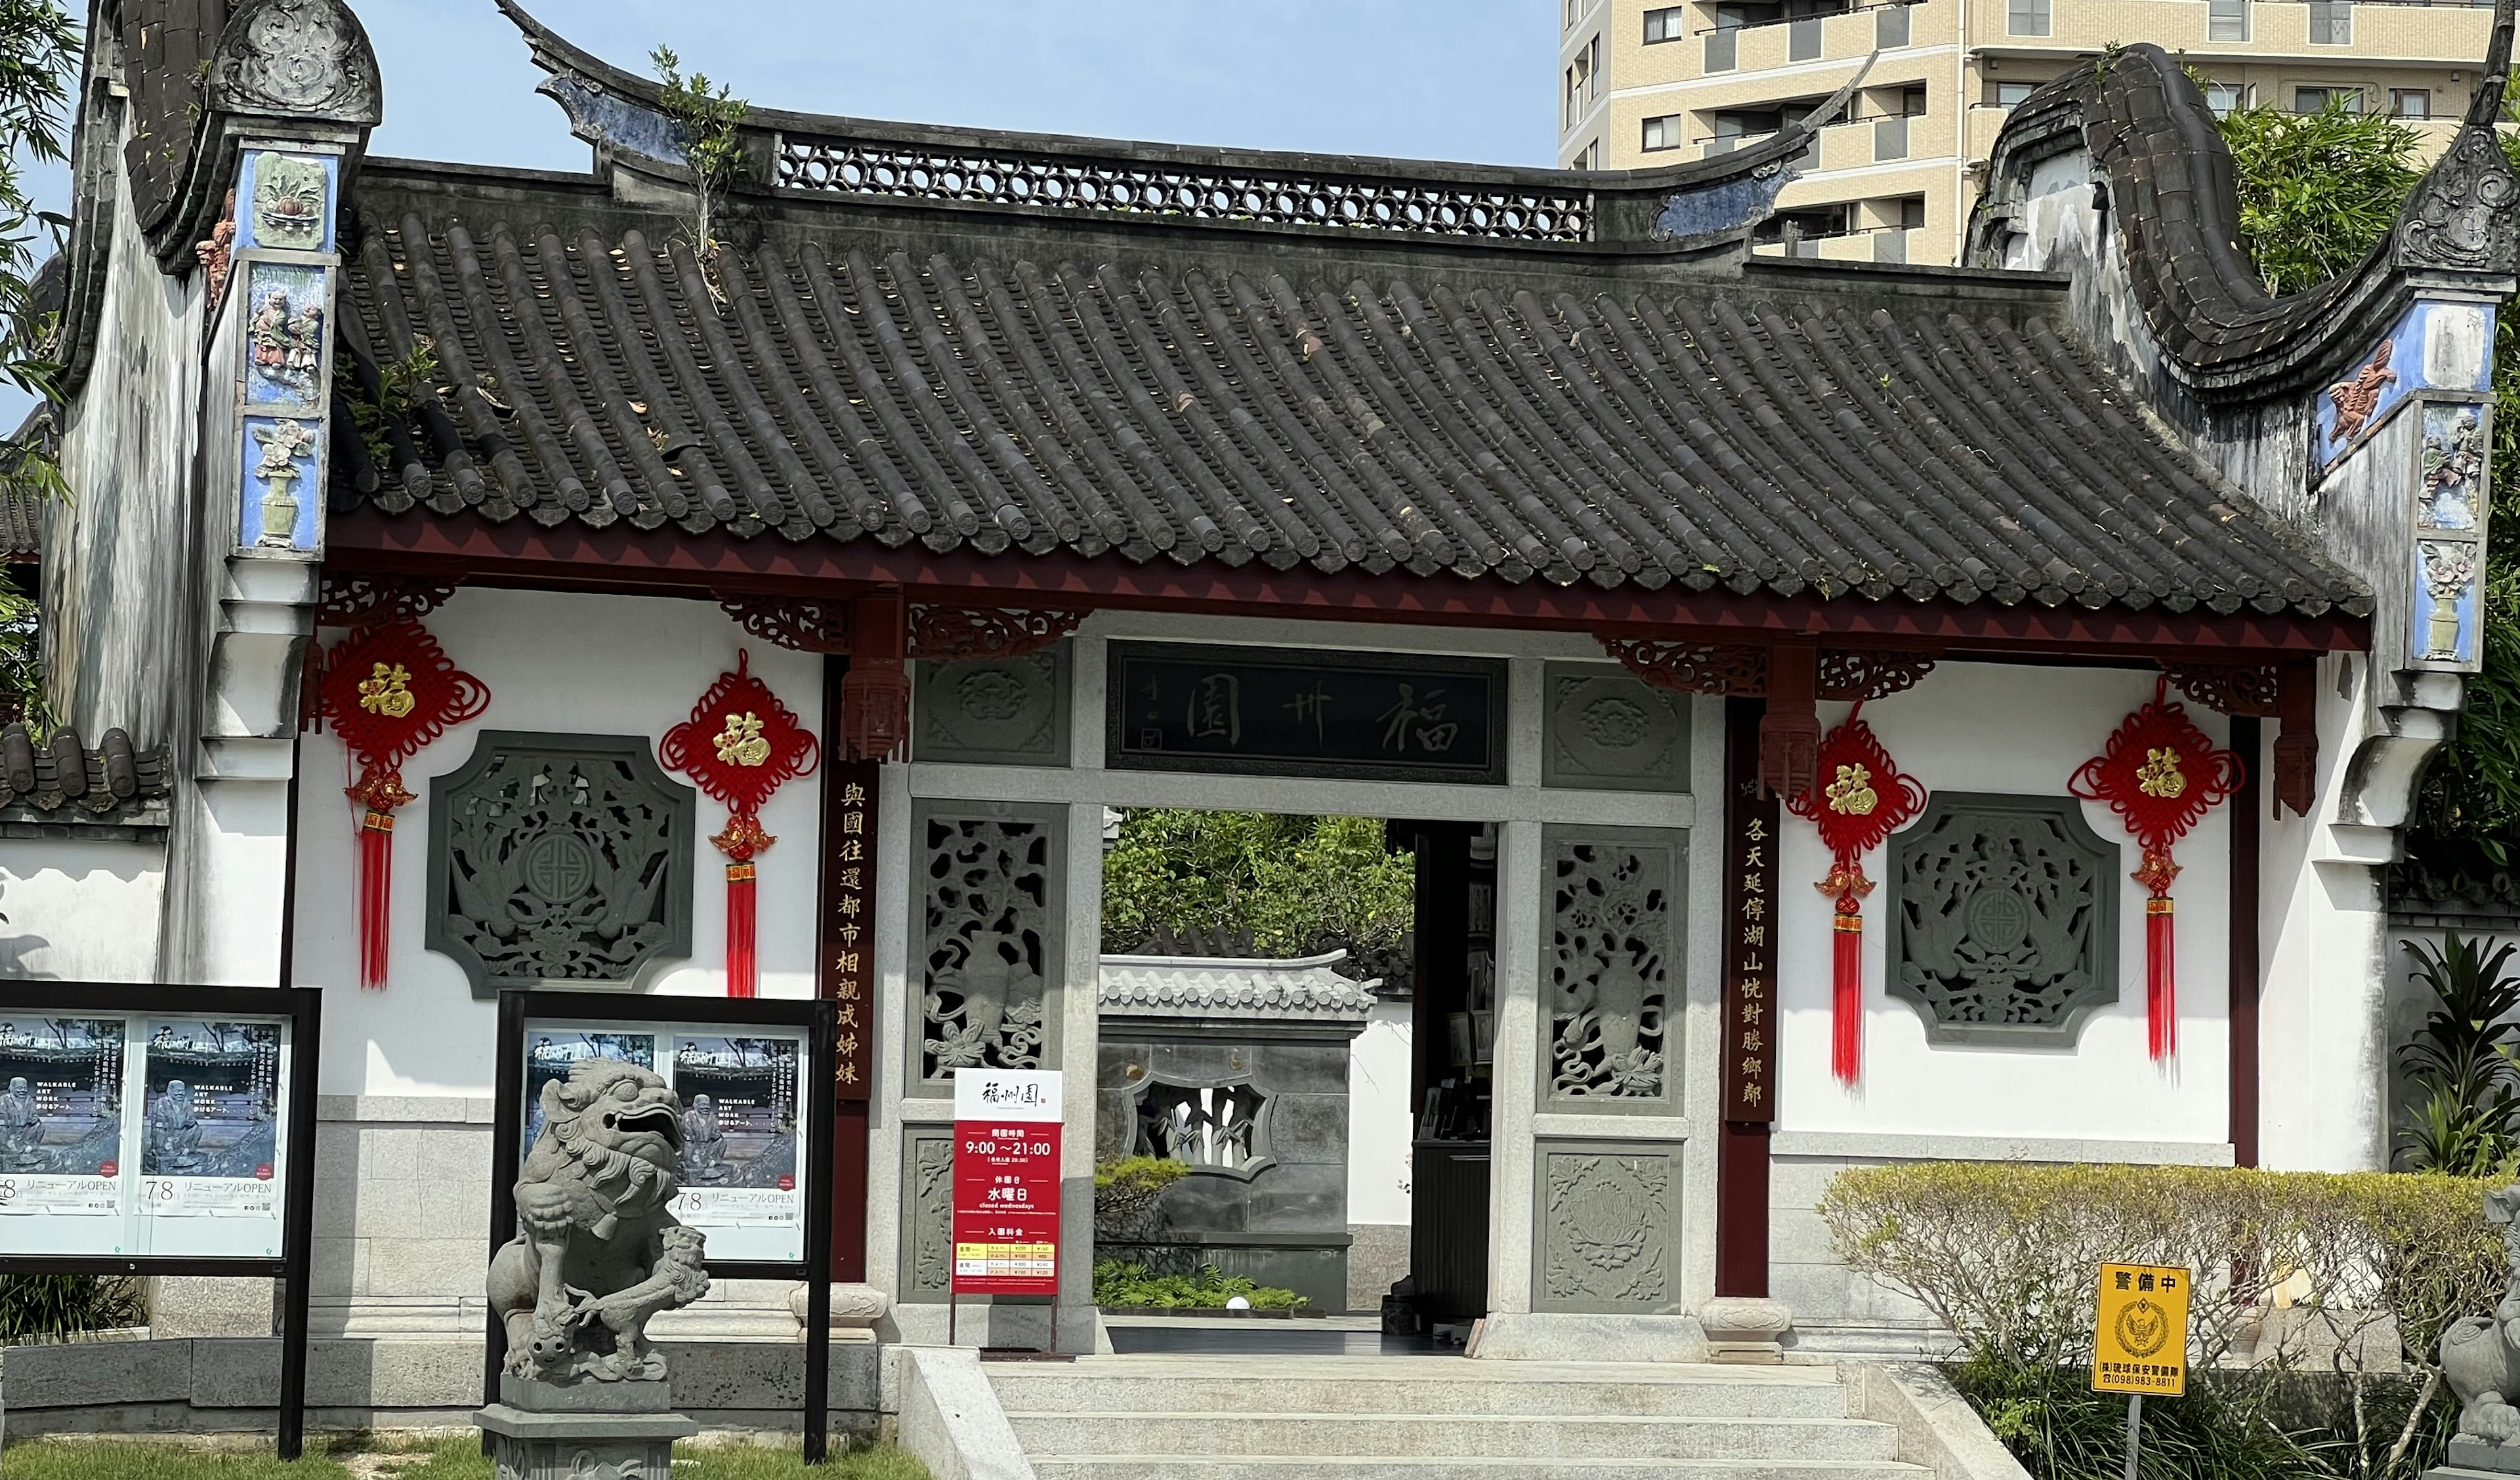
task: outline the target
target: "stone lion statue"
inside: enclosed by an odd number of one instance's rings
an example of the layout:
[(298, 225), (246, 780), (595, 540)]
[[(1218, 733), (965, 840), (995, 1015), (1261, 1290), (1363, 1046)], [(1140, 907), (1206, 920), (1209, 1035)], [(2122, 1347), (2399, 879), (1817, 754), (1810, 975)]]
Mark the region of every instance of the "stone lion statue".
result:
[(2447, 1328), (2440, 1341), (2439, 1356), (2444, 1374), (2461, 1403), (2458, 1438), (2504, 1448), (2520, 1448), (2520, 1409), (2513, 1405), (2520, 1396), (2520, 1184), (2487, 1192), (2484, 1201), (2486, 1221), (2502, 1229), (2513, 1277), (2492, 1318), (2467, 1316)]
[(655, 1073), (618, 1059), (592, 1058), (575, 1061), (566, 1079), (546, 1084), (541, 1097), (542, 1128), (514, 1190), (521, 1233), (493, 1256), (486, 1281), (487, 1298), (507, 1329), (509, 1372), (554, 1382), (663, 1379), (667, 1364), (646, 1341), (645, 1324), (657, 1312), (689, 1305), (708, 1292), (701, 1233), (680, 1225), (667, 1209), (678, 1188), (675, 1174), (685, 1131), (678, 1098)]

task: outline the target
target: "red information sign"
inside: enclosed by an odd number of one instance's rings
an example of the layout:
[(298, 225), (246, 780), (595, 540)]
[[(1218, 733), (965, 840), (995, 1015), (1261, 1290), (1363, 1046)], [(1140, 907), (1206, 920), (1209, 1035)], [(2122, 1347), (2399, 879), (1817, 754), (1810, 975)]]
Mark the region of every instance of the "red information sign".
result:
[(1060, 1201), (1061, 1078), (1059, 1071), (973, 1069), (957, 1070), (952, 1233), (954, 1251), (952, 1289), (955, 1294), (1057, 1295)]

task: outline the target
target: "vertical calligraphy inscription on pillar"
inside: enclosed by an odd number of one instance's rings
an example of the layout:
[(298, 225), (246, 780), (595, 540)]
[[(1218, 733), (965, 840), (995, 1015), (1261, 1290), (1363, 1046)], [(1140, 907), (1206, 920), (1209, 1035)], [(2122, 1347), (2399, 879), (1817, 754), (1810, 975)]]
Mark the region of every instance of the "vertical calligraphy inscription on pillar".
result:
[(1774, 1122), (1776, 1043), (1778, 1034), (1771, 941), (1779, 804), (1775, 792), (1762, 793), (1754, 774), (1742, 765), (1728, 763), (1725, 817), (1727, 839), (1722, 1113), (1726, 1120), (1759, 1123)]
[(830, 764), (824, 786), (825, 858), (821, 892), (823, 920), (819, 991), (836, 1003), (835, 1094), (840, 1101), (870, 1099), (874, 1039), (877, 829), (879, 762), (854, 761)]

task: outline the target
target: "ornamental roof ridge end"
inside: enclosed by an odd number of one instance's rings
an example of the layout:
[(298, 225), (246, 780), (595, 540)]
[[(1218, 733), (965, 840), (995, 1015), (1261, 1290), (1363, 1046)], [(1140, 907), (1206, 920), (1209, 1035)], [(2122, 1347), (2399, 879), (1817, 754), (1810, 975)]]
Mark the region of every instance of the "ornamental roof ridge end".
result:
[(2001, 266), (2031, 216), (2035, 172), (2078, 149), (2088, 153), (2099, 228), (2118, 237), (2132, 290), (2166, 367), (2188, 389), (2207, 402), (2261, 400), (2312, 386), (2386, 332), (2424, 288), (2509, 294), (2520, 270), (2520, 185), (2498, 138), (2514, 33), (2515, 0), (2498, 0), (2480, 81), (2452, 144), (2418, 180), (2388, 233), (2361, 262), (2329, 280), (2281, 295), (2271, 293), (2241, 247), (2235, 166), (2215, 113), (2179, 56), (2147, 41), (2112, 49), (2095, 64), (2068, 68), (2011, 111), (1991, 149), (1981, 195), (1964, 235), (1963, 261), (1980, 266)]
[[(900, 204), (907, 199), (954, 203), (954, 207), (1229, 231), (1261, 229), (1392, 240), (1464, 238), (1553, 247), (1598, 246), (1630, 252), (1739, 256), (1825, 125), (1842, 114), (1878, 52), (1830, 97), (1767, 138), (1742, 149), (1652, 168), (1597, 170), (1188, 145), (878, 120), (747, 106), (739, 129), (744, 167), (729, 194)], [(599, 175), (620, 168), (688, 186), (692, 180), (678, 127), (663, 110), (661, 84), (602, 60), (535, 18), (519, 0), (496, 0), (548, 76), (537, 89), (563, 109), (573, 134), (592, 147)]]

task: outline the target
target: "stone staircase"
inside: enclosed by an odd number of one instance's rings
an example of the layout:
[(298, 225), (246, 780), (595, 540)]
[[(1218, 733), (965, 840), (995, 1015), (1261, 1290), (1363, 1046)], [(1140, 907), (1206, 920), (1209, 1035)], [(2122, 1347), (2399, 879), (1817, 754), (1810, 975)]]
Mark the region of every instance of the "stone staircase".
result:
[(1416, 1356), (1269, 1358), (1151, 1354), (1090, 1358), (1068, 1365), (990, 1364), (987, 1376), (1039, 1480), (1931, 1480), (1931, 1470), (1896, 1460), (1897, 1431), (1890, 1425), (1850, 1416), (1849, 1395), (1833, 1368), (1510, 1363)]

